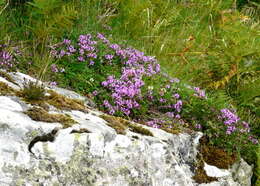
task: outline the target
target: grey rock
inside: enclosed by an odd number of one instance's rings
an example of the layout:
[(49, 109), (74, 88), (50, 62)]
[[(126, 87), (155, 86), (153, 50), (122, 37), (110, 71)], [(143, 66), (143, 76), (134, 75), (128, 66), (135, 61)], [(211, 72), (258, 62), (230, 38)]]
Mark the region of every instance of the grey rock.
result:
[[(103, 113), (91, 108), (89, 113), (84, 113), (80, 111), (59, 111), (71, 116), (78, 123), (70, 127), (62, 130), (62, 124), (58, 123), (50, 123), (34, 121), (23, 112), (32, 106), (25, 103), (17, 97), (0, 96), (0, 185), (5, 186), (26, 185), (24, 186), (39, 185), (50, 186), (48, 185), (81, 186), (187, 186), (199, 185), (191, 178), (194, 174), (194, 169), (193, 165), (196, 160), (197, 148), (202, 133), (196, 132), (192, 134), (185, 134), (173, 135), (162, 130), (143, 126), (154, 134), (154, 136), (145, 136), (128, 131), (126, 135), (119, 135), (100, 117)], [(219, 170), (215, 167), (206, 167), (206, 172), (210, 175), (214, 175), (218, 177), (218, 181), (207, 184), (200, 184), (200, 186), (249, 186), (253, 168), (241, 159), (241, 161), (228, 170)], [(54, 141), (37, 141), (32, 148), (32, 153), (29, 152), (28, 147), (29, 143), (37, 136), (45, 135), (51, 132), (55, 128), (59, 128)], [(76, 98), (87, 102), (87, 99), (73, 92), (63, 89), (55, 88), (55, 91), (71, 98)], [(18, 73), (13, 73), (12, 76), (17, 80), (17, 84), (22, 84), (24, 77), (36, 82), (36, 80), (24, 74)], [(78, 131), (81, 129), (87, 129), (90, 133), (86, 132), (80, 133), (70, 133), (73, 131)], [(133, 136), (138, 136), (138, 138), (133, 138)]]

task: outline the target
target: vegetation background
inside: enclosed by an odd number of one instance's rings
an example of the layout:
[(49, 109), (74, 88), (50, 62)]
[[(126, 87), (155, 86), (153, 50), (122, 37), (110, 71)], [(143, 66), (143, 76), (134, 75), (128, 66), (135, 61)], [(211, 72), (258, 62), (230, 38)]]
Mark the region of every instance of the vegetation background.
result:
[[(7, 70), (19, 70), (46, 81), (57, 81), (59, 85), (88, 95), (99, 88), (99, 84), (92, 83), (90, 78), (104, 80), (106, 79), (102, 75), (98, 77), (95, 70), (87, 69), (83, 71), (76, 65), (69, 66), (67, 75), (58, 75), (54, 78), (50, 65), (61, 63), (50, 55), (50, 48), (64, 39), (69, 38), (76, 40), (80, 34), (95, 33), (103, 33), (111, 40), (125, 46), (131, 46), (151, 56), (156, 56), (161, 66), (161, 70), (172, 77), (176, 77), (188, 84), (204, 88), (213, 98), (214, 104), (222, 105), (229, 103), (237, 112), (240, 118), (250, 123), (252, 134), (259, 138), (260, 134), (260, 7), (258, 0), (221, 0), (217, 1), (211, 0), (30, 0), (0, 0), (0, 51), (7, 50), (19, 62)], [(255, 185), (259, 184), (260, 168), (259, 146), (252, 149), (241, 149), (240, 153), (249, 163), (255, 165), (255, 174), (252, 181)], [(162, 81), (154, 79), (151, 84), (156, 88)], [(196, 108), (200, 104), (196, 103), (192, 111), (194, 115), (198, 115)], [(112, 70), (105, 66), (104, 74)], [(1, 68), (6, 68), (3, 64)]]

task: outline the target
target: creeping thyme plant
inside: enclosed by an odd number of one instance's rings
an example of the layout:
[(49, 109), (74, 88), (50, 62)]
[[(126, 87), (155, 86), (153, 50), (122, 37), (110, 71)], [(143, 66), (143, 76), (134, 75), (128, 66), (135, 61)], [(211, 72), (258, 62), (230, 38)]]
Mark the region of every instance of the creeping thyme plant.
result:
[(84, 93), (90, 92), (98, 107), (109, 114), (129, 118), (133, 120), (155, 128), (176, 128), (180, 129), (187, 128), (204, 132), (210, 138), (212, 143), (220, 145), (229, 149), (240, 151), (242, 147), (259, 144), (257, 138), (250, 134), (250, 126), (246, 121), (242, 121), (228, 102), (218, 103), (218, 96), (208, 95), (204, 91), (198, 87), (193, 87), (186, 84), (179, 79), (170, 77), (161, 71), (159, 63), (154, 56), (147, 56), (142, 52), (133, 48), (114, 43), (109, 40), (102, 33), (81, 35), (75, 40), (66, 38), (61, 42), (51, 46), (51, 53), (56, 60), (56, 63), (51, 65), (50, 69), (55, 75), (53, 80), (57, 80), (60, 85), (78, 90)]

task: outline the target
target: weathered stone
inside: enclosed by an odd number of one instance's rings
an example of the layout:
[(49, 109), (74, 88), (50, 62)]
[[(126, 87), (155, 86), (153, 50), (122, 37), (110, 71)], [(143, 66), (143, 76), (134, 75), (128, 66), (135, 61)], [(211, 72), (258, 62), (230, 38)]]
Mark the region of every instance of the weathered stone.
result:
[[(51, 185), (80, 186), (169, 186), (192, 186), (196, 185), (205, 186), (249, 186), (252, 173), (252, 168), (242, 160), (236, 164), (229, 170), (222, 170), (205, 164), (204, 168), (209, 176), (217, 177), (218, 181), (206, 184), (198, 184), (191, 178), (194, 174), (194, 162), (196, 161), (197, 149), (202, 133), (196, 132), (189, 134), (183, 133), (176, 135), (168, 133), (163, 130), (142, 126), (152, 132), (153, 136), (146, 136), (126, 130), (126, 135), (117, 134), (115, 130), (107, 125), (107, 122), (100, 117), (103, 113), (93, 109), (88, 113), (74, 110), (70, 111), (64, 111), (52, 108), (49, 110), (70, 115), (77, 123), (71, 127), (63, 129), (61, 123), (51, 123), (34, 121), (23, 112), (32, 107), (16, 97), (0, 96), (0, 186), (24, 185), (28, 186), (33, 185), (42, 185), (47, 186)], [(37, 141), (32, 147), (30, 154), (28, 146), (35, 137), (50, 134), (54, 128), (59, 128), (54, 141), (45, 140)], [(37, 81), (28, 76), (20, 73), (16, 73), (11, 75), (17, 82), (21, 86), (24, 78)], [(69, 97), (80, 99), (86, 102), (85, 98), (73, 92), (61, 90), (57, 92)]]

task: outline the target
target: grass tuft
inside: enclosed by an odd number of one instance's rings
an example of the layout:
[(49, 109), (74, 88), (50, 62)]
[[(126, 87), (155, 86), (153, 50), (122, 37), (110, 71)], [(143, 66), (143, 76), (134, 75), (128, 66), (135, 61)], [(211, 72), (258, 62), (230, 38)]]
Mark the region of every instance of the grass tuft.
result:
[(43, 100), (45, 95), (45, 88), (41, 85), (38, 84), (38, 82), (34, 82), (30, 81), (26, 83), (24, 83), (24, 86), (21, 92), (21, 96), (27, 101), (36, 101)]

